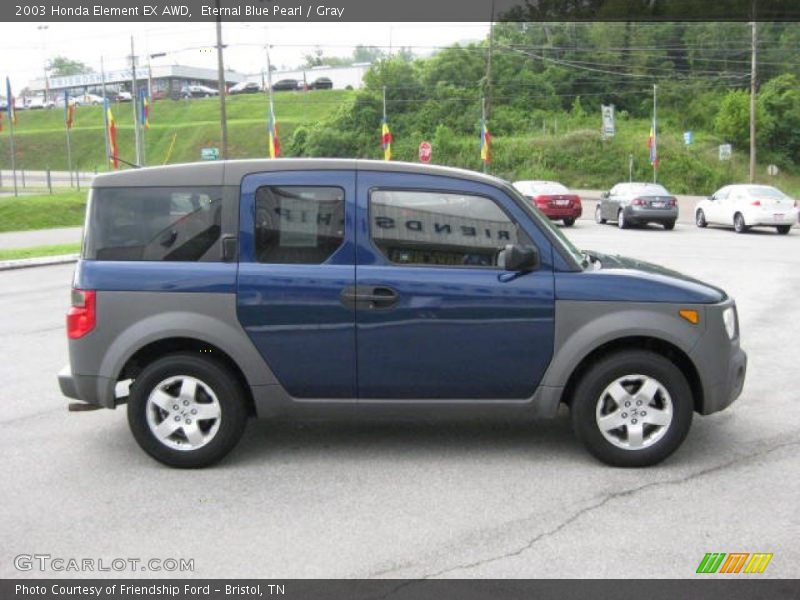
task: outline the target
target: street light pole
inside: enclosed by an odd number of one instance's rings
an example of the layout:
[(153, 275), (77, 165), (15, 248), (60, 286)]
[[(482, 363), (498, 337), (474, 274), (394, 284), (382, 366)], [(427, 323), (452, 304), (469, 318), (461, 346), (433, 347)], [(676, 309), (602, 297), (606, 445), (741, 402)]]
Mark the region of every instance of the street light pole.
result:
[[(228, 153), (228, 137), (226, 107), (226, 98), (225, 79), (222, 36), (222, 28), (221, 15), (216, 19), (216, 31), (218, 70), (218, 84), (220, 104), (221, 142), (222, 157), (224, 161), (229, 158)], [(220, 7), (220, 0), (216, 0), (216, 5), (219, 10)]]

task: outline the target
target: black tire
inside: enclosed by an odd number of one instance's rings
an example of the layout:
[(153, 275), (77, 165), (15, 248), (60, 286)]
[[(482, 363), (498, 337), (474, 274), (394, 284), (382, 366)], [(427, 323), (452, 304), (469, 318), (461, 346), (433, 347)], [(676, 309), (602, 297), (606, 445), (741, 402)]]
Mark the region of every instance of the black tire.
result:
[(708, 224), (705, 217), (704, 211), (700, 208), (696, 213), (696, 217), (695, 222), (697, 227), (702, 228), (706, 228)]
[(749, 227), (745, 223), (743, 215), (740, 213), (736, 213), (734, 216), (734, 229), (736, 233), (744, 233), (748, 231)]
[(617, 216), (617, 221), (619, 229), (625, 229), (630, 228), (631, 224), (625, 217), (624, 210), (619, 210)]
[(563, 221), (564, 226), (569, 227), (573, 226), (576, 220), (576, 219), (571, 217), (569, 218), (564, 218)]
[[(133, 382), (127, 408), (128, 422), (134, 437), (142, 449), (155, 459), (169, 466), (183, 468), (197, 468), (209, 466), (226, 456), (236, 445), (243, 435), (248, 413), (243, 388), (227, 367), (213, 359), (190, 353), (177, 353), (167, 355), (147, 365)], [(148, 398), (158, 385), (171, 377), (188, 376), (197, 379), (214, 393), (219, 405), (220, 415), (218, 429), (208, 442), (196, 449), (182, 450), (173, 448), (158, 439), (148, 423), (148, 410), (157, 410), (154, 406), (148, 407)], [(203, 421), (203, 426), (208, 426), (209, 421)], [(173, 435), (184, 435), (179, 432)], [(179, 426), (182, 433), (183, 427)]]
[[(642, 467), (657, 464), (672, 454), (684, 440), (690, 428), (693, 414), (693, 399), (690, 387), (679, 369), (670, 361), (661, 355), (645, 350), (627, 350), (611, 354), (596, 362), (580, 379), (573, 395), (570, 407), (573, 429), (577, 437), (591, 454), (601, 461), (613, 466), (624, 467)], [(598, 423), (597, 413), (600, 402), (610, 402), (604, 394), (607, 387), (617, 380), (634, 374), (652, 378), (666, 390), (671, 402), (672, 412), (671, 421), (653, 442), (638, 449), (626, 449), (607, 440)], [(643, 420), (639, 427), (647, 427), (653, 436), (659, 429), (649, 424), (645, 425)], [(623, 432), (627, 436), (628, 424), (614, 431)], [(633, 413), (621, 413), (635, 422)], [(657, 400), (664, 400), (659, 391)], [(626, 410), (644, 410), (634, 407)]]
[(790, 225), (778, 225), (780, 226), (776, 226), (776, 227), (778, 234), (785, 235), (789, 234), (790, 231), (792, 226)]
[(664, 229), (668, 231), (673, 230), (675, 227), (675, 221), (667, 221), (669, 222), (664, 222), (663, 225)]
[(600, 204), (598, 203), (596, 207), (595, 214), (595, 222), (599, 224), (606, 224), (607, 220), (604, 218), (602, 218), (602, 213)]

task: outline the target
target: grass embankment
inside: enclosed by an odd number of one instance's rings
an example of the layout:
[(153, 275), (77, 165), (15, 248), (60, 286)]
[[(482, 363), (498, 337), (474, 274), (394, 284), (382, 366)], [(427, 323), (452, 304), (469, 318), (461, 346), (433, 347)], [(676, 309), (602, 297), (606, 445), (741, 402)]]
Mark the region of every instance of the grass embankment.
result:
[(52, 195), (29, 195), (16, 197), (10, 196), (0, 197), (0, 232), (37, 230), (64, 227), (79, 226), (83, 225), (86, 201), (86, 192), (59, 192)]
[(20, 249), (0, 249), (0, 261), (21, 259), (38, 257), (55, 256), (72, 254), (76, 254), (80, 252), (80, 244), (72, 244), (50, 245), (32, 247)]
[[(170, 163), (195, 161), (200, 159), (200, 148), (220, 146), (219, 98), (200, 98), (189, 100), (159, 100), (151, 105), (150, 129), (145, 132), (146, 164), (161, 165), (168, 157)], [(63, 108), (49, 110), (19, 111), (15, 134), (17, 165), (19, 169), (40, 170), (67, 170)], [(267, 101), (262, 93), (227, 97), (227, 108), (230, 154), (232, 158), (263, 157), (267, 155)], [(281, 92), (275, 94), (275, 108), (281, 140), (285, 146), (298, 124), (310, 125), (327, 118), (354, 97), (354, 92), (343, 90), (320, 90), (305, 92)], [(89, 171), (106, 169), (105, 159), (103, 110), (101, 106), (81, 106), (76, 109), (75, 124), (70, 134), (74, 168)], [(111, 105), (118, 128), (119, 156), (129, 161), (135, 159), (132, 107), (131, 102)], [(7, 126), (0, 136), (0, 168), (10, 169), (10, 162)]]

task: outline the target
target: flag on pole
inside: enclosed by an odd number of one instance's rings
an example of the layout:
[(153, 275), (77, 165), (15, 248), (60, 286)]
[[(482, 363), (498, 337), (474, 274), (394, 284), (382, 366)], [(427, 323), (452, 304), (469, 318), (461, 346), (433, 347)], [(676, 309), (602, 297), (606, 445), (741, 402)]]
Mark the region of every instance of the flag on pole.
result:
[(6, 88), (7, 108), (7, 112), (9, 121), (12, 125), (16, 125), (17, 122), (15, 106), (15, 99), (13, 96), (11, 88), (10, 79), (6, 76)]
[(384, 160), (390, 161), (392, 157), (392, 151), (391, 146), (393, 141), (393, 137), (389, 128), (387, 119), (384, 117), (382, 121), (382, 129), (381, 144), (384, 154)]
[(486, 120), (482, 118), (481, 121), (480, 146), (480, 152), (481, 160), (486, 164), (490, 163), (491, 159), (490, 151), (491, 139)]
[(65, 90), (64, 94), (65, 110), (65, 123), (67, 129), (72, 129), (74, 122), (74, 114), (75, 108), (74, 103), (71, 103), (69, 96), (67, 91)]
[(108, 134), (109, 152), (110, 154), (109, 159), (115, 170), (119, 168), (118, 150), (117, 143), (117, 129), (115, 120), (108, 99), (105, 99), (105, 104), (108, 127), (107, 136)]
[(657, 135), (656, 124), (655, 119), (651, 126), (650, 132), (647, 144), (649, 149), (649, 162), (654, 168), (658, 168), (658, 162), (659, 164), (657, 149)]
[(273, 105), (270, 102), (269, 119), (268, 123), (269, 151), (270, 158), (277, 158), (280, 156), (281, 150), (278, 132), (278, 128), (274, 113)]
[(145, 89), (140, 89), (140, 113), (140, 121), (145, 129), (149, 129), (150, 127), (149, 117), (150, 111), (150, 101)]
[(4, 131), (3, 130), (3, 114), (1, 110), (0, 112), (0, 132)]

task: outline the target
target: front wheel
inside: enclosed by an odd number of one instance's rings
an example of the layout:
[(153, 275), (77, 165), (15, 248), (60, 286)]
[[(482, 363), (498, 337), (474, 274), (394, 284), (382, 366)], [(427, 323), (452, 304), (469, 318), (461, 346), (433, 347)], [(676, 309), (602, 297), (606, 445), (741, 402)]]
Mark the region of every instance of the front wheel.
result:
[(573, 226), (576, 220), (576, 219), (571, 217), (569, 218), (564, 218), (563, 221), (564, 226), (569, 227)]
[(177, 353), (163, 357), (146, 366), (132, 384), (127, 410), (130, 429), (141, 448), (158, 461), (173, 467), (190, 468), (204, 467), (213, 464), (229, 453), (241, 438), (246, 424), (247, 414), (244, 394), (241, 385), (226, 367), (214, 360), (187, 353)]
[(602, 217), (602, 211), (600, 206), (599, 203), (596, 207), (595, 214), (595, 222), (598, 224), (604, 224), (608, 221), (606, 219)]
[(776, 226), (777, 232), (782, 235), (785, 235), (789, 233), (791, 229), (791, 225), (778, 225), (780, 226)]
[(743, 215), (741, 213), (737, 213), (734, 217), (734, 229), (736, 233), (745, 233), (749, 229), (746, 225)]
[(657, 464), (673, 453), (684, 440), (690, 428), (693, 414), (693, 398), (689, 385), (679, 369), (664, 356), (648, 351), (631, 350), (614, 353), (595, 363), (582, 377), (575, 390), (570, 409), (575, 434), (593, 456), (610, 465), (622, 467), (641, 467)]
[(701, 209), (696, 212), (696, 226), (700, 228), (705, 228), (708, 224), (703, 210)]

